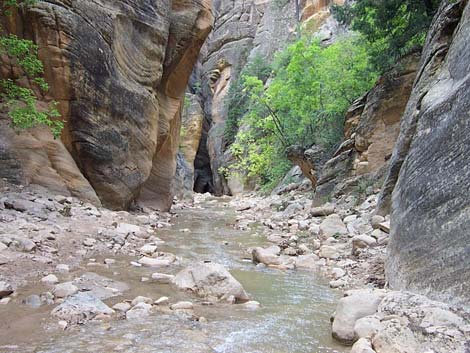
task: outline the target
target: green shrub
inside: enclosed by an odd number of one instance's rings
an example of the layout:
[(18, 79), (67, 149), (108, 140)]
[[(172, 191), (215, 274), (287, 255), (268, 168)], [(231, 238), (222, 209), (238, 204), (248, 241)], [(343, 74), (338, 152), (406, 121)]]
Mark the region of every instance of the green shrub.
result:
[(352, 29), (361, 33), (367, 41), (372, 62), (379, 71), (383, 72), (390, 68), (399, 58), (413, 51), (421, 48), (424, 42), (428, 28), (439, 5), (440, 0), (389, 0), (385, 1), (369, 0), (357, 0), (354, 5), (332, 6), (332, 13), (339, 22), (347, 24), (352, 22)]
[(227, 107), (228, 114), (225, 126), (224, 136), (226, 145), (229, 145), (233, 143), (238, 130), (240, 118), (248, 112), (247, 103), (248, 96), (245, 89), (243, 76), (247, 75), (256, 77), (263, 82), (266, 82), (270, 75), (272, 70), (270, 64), (265, 59), (260, 56), (255, 56), (251, 62), (247, 64), (238, 77), (234, 79), (230, 86), (225, 103)]
[[(64, 125), (62, 121), (55, 119), (60, 116), (56, 107), (56, 103), (52, 102), (47, 110), (39, 110), (37, 107), (37, 100), (36, 95), (33, 89), (19, 86), (13, 79), (0, 79), (0, 100), (4, 106), (8, 108), (8, 114), (15, 129), (27, 129), (39, 125), (45, 125), (49, 127), (55, 137), (59, 137)], [(13, 63), (19, 67), (30, 80), (35, 85), (43, 92), (48, 92), (48, 86), (42, 77), (43, 71), (43, 67), (42, 63), (38, 58), (38, 48), (32, 41), (19, 38), (12, 34), (7, 34), (0, 26), (0, 55), (7, 55)], [(35, 0), (16, 1), (18, 0), (5, 0), (0, 6), (3, 14), (9, 16), (13, 8), (17, 8), (21, 6), (28, 6), (34, 4)]]
[(230, 149), (237, 162), (230, 166), (230, 170), (237, 173), (244, 171), (248, 177), (258, 177), (263, 185), (272, 185), (280, 180), (291, 166), (284, 153), (286, 146), (297, 144), (308, 146), (315, 144), (331, 147), (341, 139), (345, 113), (352, 102), (371, 88), (377, 77), (377, 73), (371, 68), (364, 41), (359, 37), (347, 37), (328, 47), (322, 47), (318, 41), (300, 40), (290, 46), (278, 56), (272, 66), (273, 72), (269, 86), (265, 89), (265, 82), (258, 77), (244, 72), (241, 77), (241, 84), (244, 101), (243, 108), (244, 114), (237, 116), (238, 133)]

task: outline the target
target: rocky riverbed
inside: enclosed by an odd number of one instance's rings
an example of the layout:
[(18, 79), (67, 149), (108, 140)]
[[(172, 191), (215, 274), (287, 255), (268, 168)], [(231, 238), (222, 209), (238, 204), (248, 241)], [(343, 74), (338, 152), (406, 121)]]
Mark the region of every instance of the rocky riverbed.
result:
[(147, 208), (137, 208), (131, 212), (115, 212), (62, 196), (51, 197), (43, 190), (17, 187), (3, 183), (0, 204), (0, 351), (5, 352), (242, 352), (348, 352), (352, 343), (354, 352), (465, 352), (470, 338), (469, 314), (462, 308), (451, 307), (411, 293), (386, 290), (383, 269), (389, 226), (388, 217), (373, 216), (376, 194), (371, 192), (363, 197), (351, 196), (329, 202), (318, 208), (312, 208), (307, 194), (293, 191), (282, 196), (260, 197), (252, 194), (242, 198), (214, 198), (210, 195), (196, 195), (194, 202), (176, 203), (171, 213), (160, 213)]

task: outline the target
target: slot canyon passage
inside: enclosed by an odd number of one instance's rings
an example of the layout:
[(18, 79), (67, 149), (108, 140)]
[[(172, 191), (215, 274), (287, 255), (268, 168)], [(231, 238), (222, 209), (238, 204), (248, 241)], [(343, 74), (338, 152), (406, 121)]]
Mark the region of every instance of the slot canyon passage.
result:
[(466, 0), (415, 0), (378, 2), (366, 0), (12, 0), (0, 2), (0, 352), (334, 353), (470, 353), (470, 3)]

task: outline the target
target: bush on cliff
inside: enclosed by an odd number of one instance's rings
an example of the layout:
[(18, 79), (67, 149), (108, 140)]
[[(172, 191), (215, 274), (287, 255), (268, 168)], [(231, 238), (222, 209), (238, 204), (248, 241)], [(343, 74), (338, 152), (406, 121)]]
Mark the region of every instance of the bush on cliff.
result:
[[(38, 58), (38, 47), (31, 41), (26, 39), (22, 39), (12, 34), (7, 34), (0, 26), (0, 55), (6, 56), (11, 64), (19, 68), (28, 79), (30, 87), (26, 87), (17, 83), (20, 77), (0, 78), (0, 102), (6, 107), (14, 129), (25, 129), (40, 125), (45, 125), (49, 127), (55, 137), (59, 136), (64, 125), (62, 121), (55, 119), (60, 116), (53, 101), (46, 109), (39, 109), (35, 89), (44, 92), (48, 92), (48, 86), (43, 77), (43, 67), (42, 63)], [(22, 1), (14, 0), (5, 0), (0, 6), (2, 16), (10, 16), (13, 10), (22, 6), (29, 6), (34, 4), (36, 0), (26, 0)]]

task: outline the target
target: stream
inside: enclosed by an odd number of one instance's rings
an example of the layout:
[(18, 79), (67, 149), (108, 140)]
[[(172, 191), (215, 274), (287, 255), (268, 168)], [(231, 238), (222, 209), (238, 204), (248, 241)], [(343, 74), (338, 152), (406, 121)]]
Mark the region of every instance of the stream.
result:
[[(122, 295), (104, 301), (109, 305), (141, 295), (157, 299), (162, 296), (169, 296), (172, 302), (179, 300), (191, 300), (195, 305), (194, 314), (206, 318), (207, 322), (192, 321), (182, 316), (158, 313), (138, 320), (115, 320), (108, 322), (95, 322), (62, 331), (43, 325), (23, 326), (12, 340), (11, 352), (61, 353), (70, 352), (134, 352), (203, 353), (207, 352), (230, 353), (328, 353), (349, 351), (331, 338), (330, 319), (340, 293), (329, 288), (327, 281), (315, 273), (296, 271), (283, 271), (255, 266), (248, 258), (247, 248), (267, 244), (265, 238), (256, 226), (246, 231), (235, 230), (236, 213), (224, 200), (214, 200), (203, 203), (203, 207), (178, 210), (173, 227), (158, 231), (158, 236), (166, 242), (159, 249), (174, 253), (181, 259), (180, 267), (167, 269), (167, 273), (175, 273), (184, 266), (196, 261), (210, 261), (222, 264), (230, 270), (233, 276), (241, 282), (251, 299), (262, 303), (258, 310), (250, 310), (242, 305), (219, 304), (211, 305), (189, 294), (178, 291), (168, 285), (141, 281), (141, 277), (150, 277), (156, 269), (130, 266), (131, 257), (113, 257), (117, 260), (110, 268), (98, 267), (88, 270), (128, 284), (131, 289)], [(84, 272), (82, 268), (69, 274), (72, 278)], [(47, 321), (48, 313), (42, 308), (38, 311), (43, 313), (42, 321)], [(111, 255), (96, 257), (97, 262)]]

